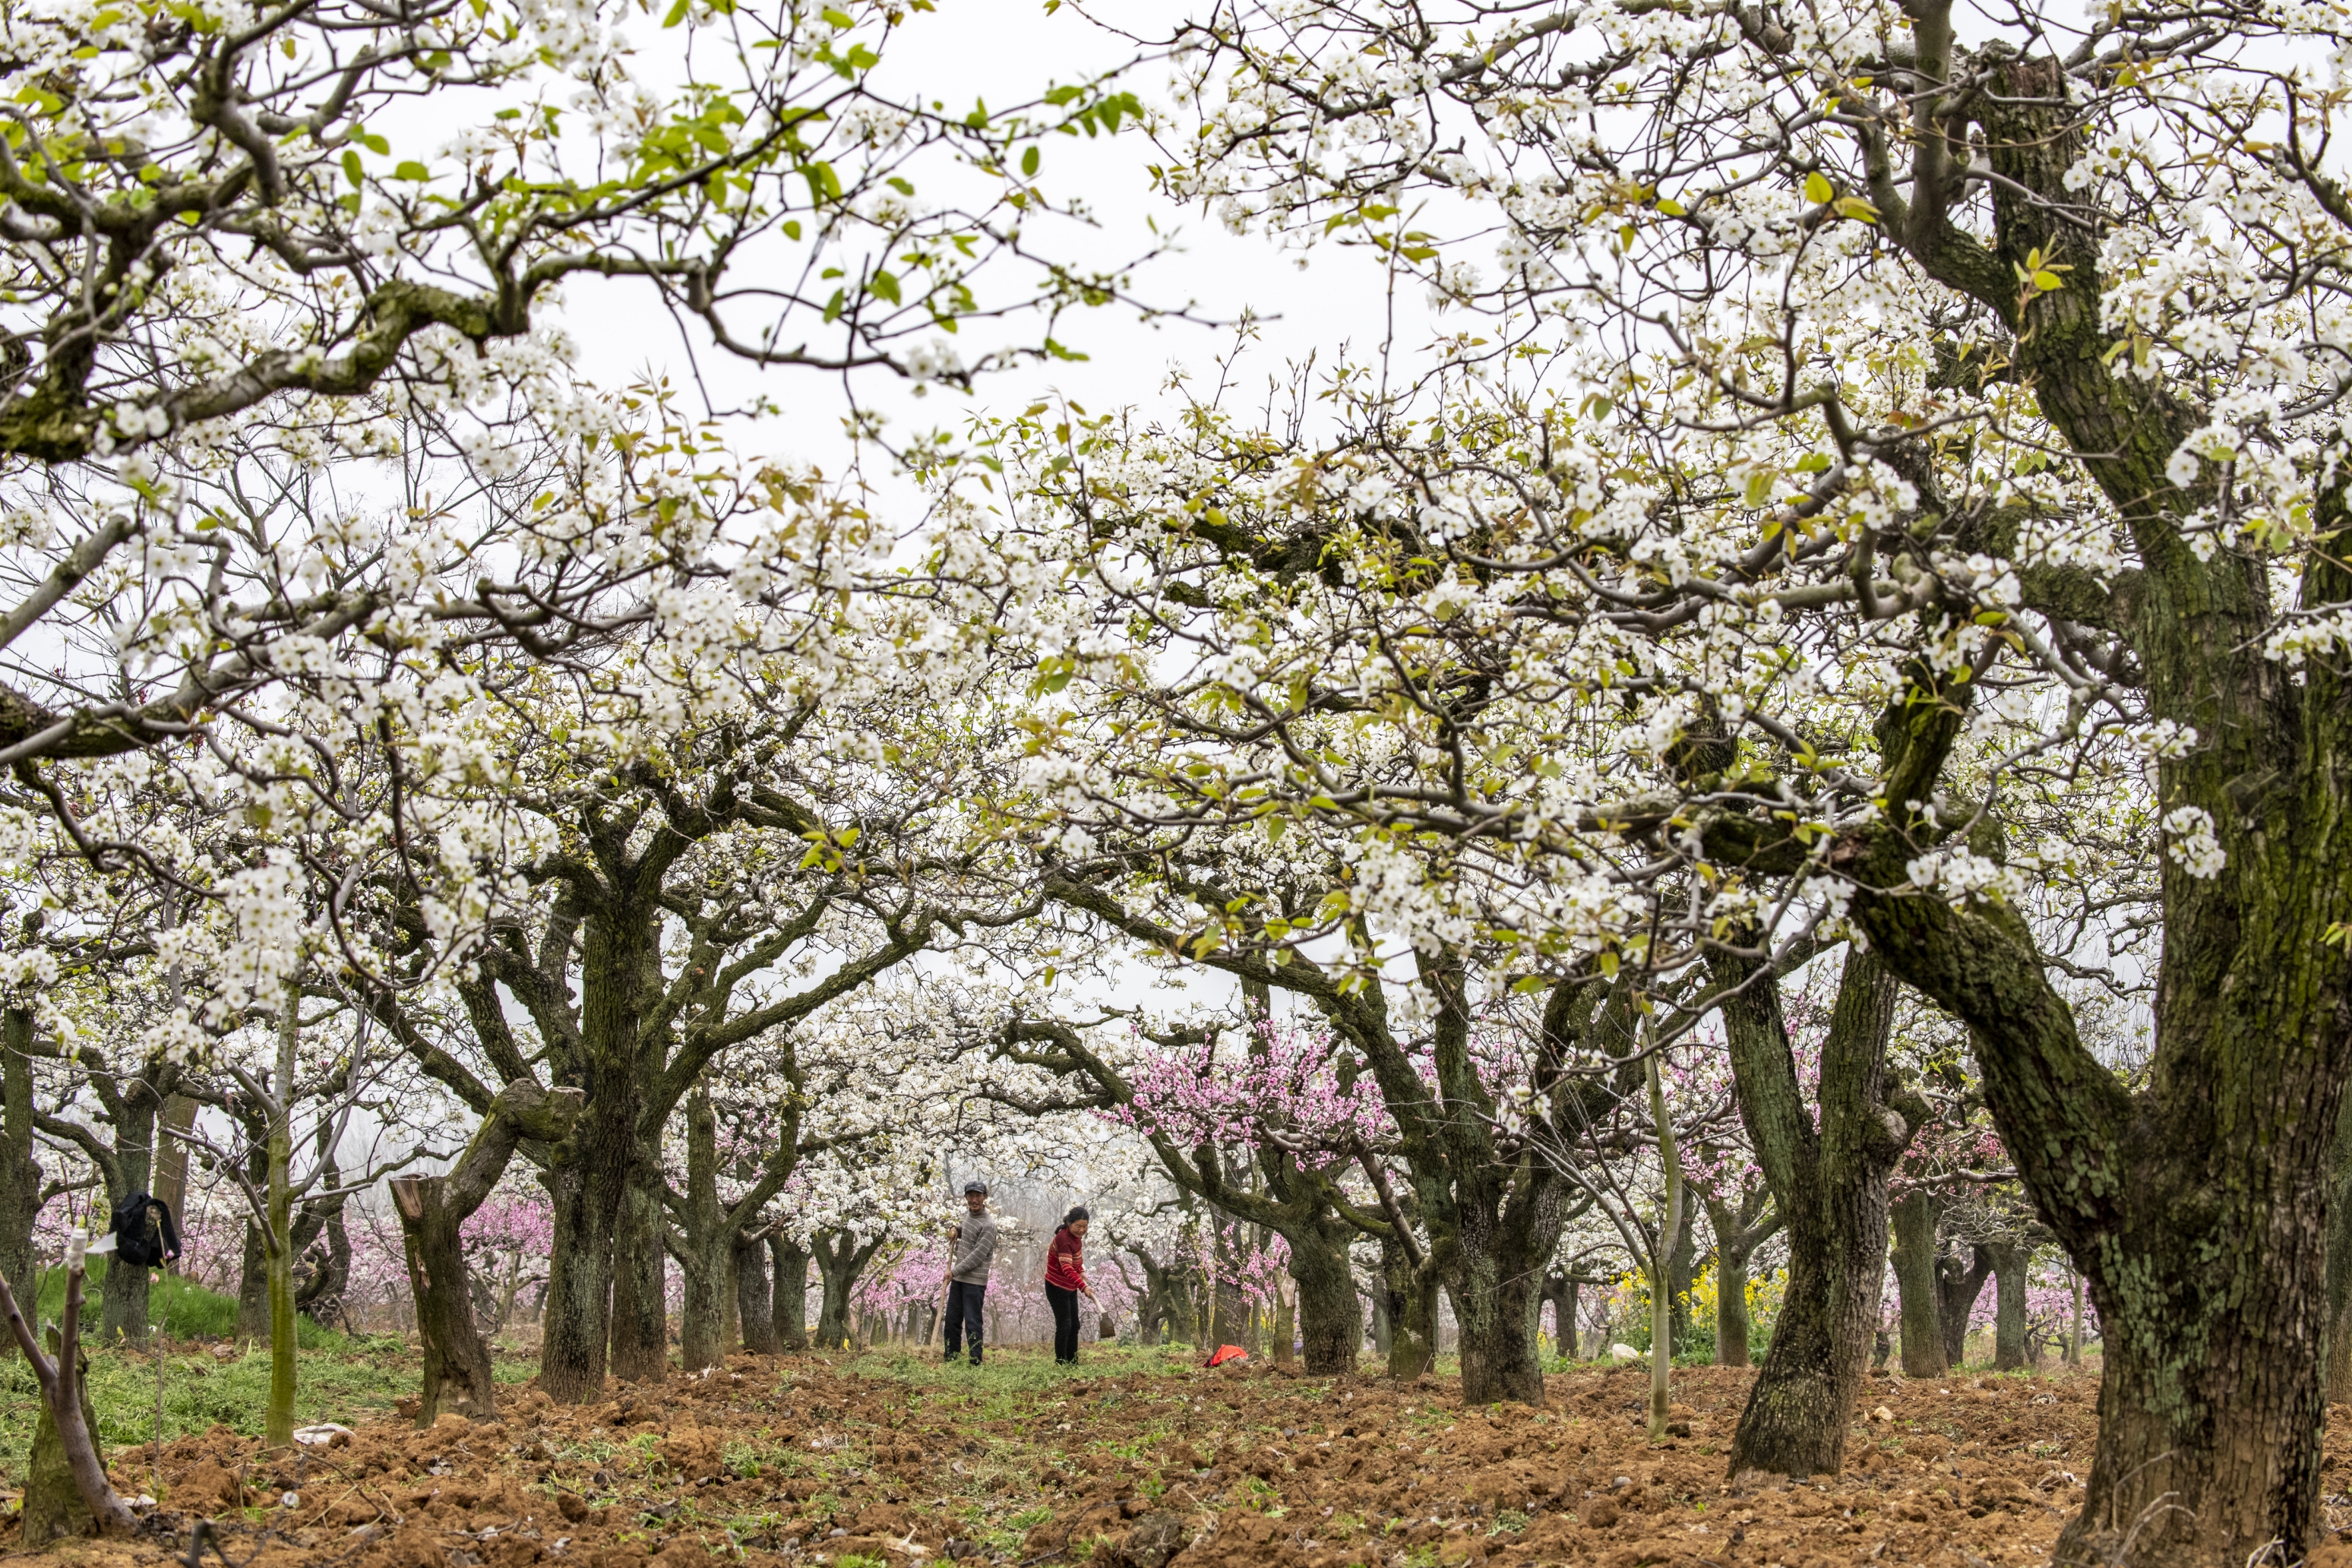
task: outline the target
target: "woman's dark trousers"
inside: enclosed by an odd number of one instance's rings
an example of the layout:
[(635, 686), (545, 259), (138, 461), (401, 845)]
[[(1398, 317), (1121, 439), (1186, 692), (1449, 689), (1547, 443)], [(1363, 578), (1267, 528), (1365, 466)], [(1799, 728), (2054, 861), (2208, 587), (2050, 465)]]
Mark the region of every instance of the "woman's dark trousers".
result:
[(1055, 1319), (1055, 1352), (1056, 1363), (1074, 1363), (1077, 1358), (1079, 1315), (1076, 1291), (1048, 1283), (1045, 1288)]

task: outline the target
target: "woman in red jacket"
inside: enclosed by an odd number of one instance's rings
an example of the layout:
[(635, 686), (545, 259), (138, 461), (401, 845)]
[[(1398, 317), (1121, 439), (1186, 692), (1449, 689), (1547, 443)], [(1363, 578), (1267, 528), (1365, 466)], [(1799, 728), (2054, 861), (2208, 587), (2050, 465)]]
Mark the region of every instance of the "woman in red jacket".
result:
[(1082, 1293), (1100, 1309), (1083, 1276), (1083, 1238), (1090, 1225), (1090, 1215), (1084, 1206), (1072, 1207), (1048, 1244), (1045, 1264), (1045, 1292), (1055, 1321), (1055, 1348), (1056, 1363), (1075, 1363), (1077, 1358), (1079, 1319), (1076, 1299)]

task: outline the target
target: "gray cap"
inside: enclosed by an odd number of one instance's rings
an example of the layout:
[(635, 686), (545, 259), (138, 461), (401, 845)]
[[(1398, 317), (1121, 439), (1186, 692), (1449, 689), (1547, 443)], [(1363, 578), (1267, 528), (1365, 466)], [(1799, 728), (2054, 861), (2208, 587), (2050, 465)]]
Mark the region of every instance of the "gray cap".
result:
[(965, 1194), (978, 1194), (985, 1195), (989, 1190), (985, 1183), (976, 1178), (967, 1182), (962, 1188)]

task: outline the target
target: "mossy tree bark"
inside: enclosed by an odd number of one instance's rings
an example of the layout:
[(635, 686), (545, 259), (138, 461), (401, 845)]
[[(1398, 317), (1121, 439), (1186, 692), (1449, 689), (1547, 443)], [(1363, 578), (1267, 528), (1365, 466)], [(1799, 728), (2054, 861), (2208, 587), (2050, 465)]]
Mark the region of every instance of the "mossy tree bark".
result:
[(42, 1173), (35, 1157), (35, 1117), (31, 1060), (34, 1040), (34, 1018), (29, 1007), (12, 1006), (0, 1013), (0, 1279), (22, 1300), (32, 1300), (35, 1260), (33, 1229), (42, 1197)]
[[(2220, 867), (2161, 861), (2162, 946), (2152, 1007), (2156, 1036), (2144, 1089), (2127, 1089), (2084, 1043), (2021, 916), (1997, 901), (1956, 906), (1904, 893), (1904, 868), (1939, 829), (1922, 813), (1975, 693), (1967, 673), (1916, 664), (1886, 725), (1904, 751), (1881, 781), (1888, 819), (1838, 846), (1835, 860), (1857, 889), (1851, 910), (1893, 970), (1969, 1026), (1991, 1112), (2035, 1205), (2084, 1274), (2105, 1334), (2098, 1438), (2082, 1511), (2060, 1538), (2061, 1558), (2137, 1564), (2239, 1565), (2265, 1550), (2299, 1558), (2318, 1524), (2330, 1156), (2352, 1052), (2352, 960), (2328, 936), (2352, 923), (2352, 816), (2346, 796), (2352, 693), (2329, 660), (2293, 679), (2263, 651), (2275, 616), (2270, 563), (2227, 548), (2199, 558), (2182, 523), (2216, 500), (2210, 474), (2176, 485), (2167, 464), (2206, 417), (2159, 378), (2132, 375), (2104, 321), (2103, 216), (2066, 184), (2089, 135), (2068, 65), (2045, 54), (1967, 54), (1945, 0), (1914, 10), (1919, 79), (1984, 71), (1989, 89), (1948, 101), (1916, 138), (1915, 157), (1991, 173), (1981, 187), (1916, 167), (1906, 185), (1890, 145), (1870, 194), (1886, 232), (1936, 279), (1973, 299), (2010, 332), (2016, 376), (2117, 511), (2137, 566), (2096, 585), (2067, 616), (2123, 640), (2149, 718), (2195, 733), (2195, 743), (2155, 763), (2155, 797), (2164, 811), (2201, 810), (2224, 857)], [(2352, 578), (2332, 550), (2313, 548), (2294, 593), (2315, 613), (2352, 600)], [(2312, 531), (2326, 540), (2346, 528), (2341, 451), (2315, 465)], [(1983, 240), (1958, 226), (1951, 212), (1980, 189), (1990, 206)], [(2057, 289), (2018, 289), (2016, 269), (2031, 261), (2065, 280)]]
[(1887, 1233), (1889, 1173), (1927, 1110), (1915, 1097), (1888, 1093), (1885, 1058), (1897, 986), (1874, 954), (1848, 950), (1821, 1059), (1818, 1121), (1807, 1110), (1774, 976), (1725, 964), (1716, 972), (1739, 1110), (1790, 1241), (1789, 1279), (1766, 1356), (1735, 1433), (1727, 1468), (1734, 1475), (1751, 1469), (1796, 1476), (1835, 1473), (1841, 1468), (1848, 1420), (1878, 1320)]
[(669, 1372), (666, 1227), (662, 1203), (663, 1181), (652, 1150), (640, 1147), (624, 1181), (622, 1201), (613, 1237), (613, 1274), (609, 1363), (614, 1376), (626, 1382), (661, 1382)]
[(1994, 1371), (2004, 1372), (2020, 1370), (2027, 1366), (2027, 1273), (2032, 1249), (2017, 1243), (2000, 1242), (1989, 1247), (1996, 1284)]
[(741, 1232), (730, 1238), (733, 1247), (733, 1276), (737, 1314), (743, 1350), (752, 1354), (765, 1356), (776, 1354), (778, 1345), (773, 1312), (772, 1281), (766, 1253), (766, 1233), (762, 1231), (745, 1239)]
[(769, 1290), (763, 1269), (757, 1266), (758, 1240), (745, 1241), (746, 1226), (783, 1187), (799, 1163), (803, 1105), (795, 1065), (793, 1088), (774, 1131), (774, 1150), (752, 1184), (732, 1205), (722, 1202), (719, 1194), (718, 1120), (707, 1085), (698, 1084), (688, 1100), (688, 1191), (672, 1196), (683, 1225), (675, 1247), (685, 1284), (680, 1334), (681, 1364), (689, 1373), (718, 1364), (723, 1360), (725, 1308), (731, 1300), (740, 1315), (743, 1308), (741, 1258), (752, 1253), (761, 1319), (761, 1348), (751, 1346), (749, 1317), (742, 1320), (746, 1346), (765, 1354), (774, 1352), (772, 1321), (767, 1320)]
[(778, 1349), (784, 1352), (799, 1352), (810, 1348), (805, 1311), (807, 1278), (811, 1257), (807, 1246), (779, 1234), (767, 1238), (773, 1268), (772, 1313)]
[(1899, 1294), (1900, 1366), (1906, 1378), (1932, 1379), (1946, 1376), (1948, 1371), (1941, 1310), (1942, 1286), (1937, 1271), (1937, 1203), (1931, 1193), (1916, 1188), (1894, 1205), (1892, 1218), (1894, 1237), (1894, 1268)]
[[(2332, 1404), (2352, 1403), (2352, 1097), (2340, 1112), (2332, 1152), (2325, 1286), (2328, 1325), (2326, 1398)], [(2078, 1357), (2070, 1333), (2069, 1361)]]

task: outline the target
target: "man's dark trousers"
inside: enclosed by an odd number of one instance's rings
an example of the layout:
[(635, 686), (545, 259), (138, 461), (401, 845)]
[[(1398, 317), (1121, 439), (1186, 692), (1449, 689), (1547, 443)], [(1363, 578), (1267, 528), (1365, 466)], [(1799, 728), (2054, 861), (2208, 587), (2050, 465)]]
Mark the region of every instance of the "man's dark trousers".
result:
[(982, 1305), (986, 1286), (951, 1279), (948, 1289), (944, 1327), (945, 1359), (952, 1360), (968, 1336), (970, 1361), (976, 1365), (982, 1361)]

